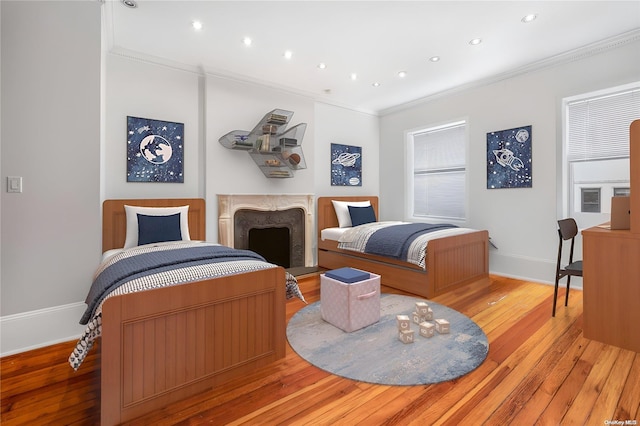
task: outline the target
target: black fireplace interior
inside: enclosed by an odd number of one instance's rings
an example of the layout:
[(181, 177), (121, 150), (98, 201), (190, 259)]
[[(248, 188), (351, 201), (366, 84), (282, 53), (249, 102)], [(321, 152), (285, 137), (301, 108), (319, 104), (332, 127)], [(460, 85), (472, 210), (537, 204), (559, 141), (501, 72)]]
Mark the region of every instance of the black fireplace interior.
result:
[(253, 228), (249, 230), (248, 239), (248, 249), (261, 255), (269, 262), (287, 268), (291, 267), (290, 242), (290, 233), (288, 227), (271, 227), (267, 228)]
[(305, 267), (305, 239), (304, 232), (305, 224), (304, 220), (305, 214), (301, 208), (293, 208), (284, 210), (266, 211), (247, 209), (241, 209), (235, 212), (234, 219), (234, 248), (249, 249), (263, 256), (269, 262), (287, 268)]

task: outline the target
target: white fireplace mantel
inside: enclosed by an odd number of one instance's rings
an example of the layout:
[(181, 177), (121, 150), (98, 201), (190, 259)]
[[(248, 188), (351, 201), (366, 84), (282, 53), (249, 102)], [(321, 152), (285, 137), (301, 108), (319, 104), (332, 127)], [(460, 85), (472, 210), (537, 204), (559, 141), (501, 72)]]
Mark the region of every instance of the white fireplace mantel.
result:
[(243, 209), (252, 210), (267, 211), (286, 210), (296, 208), (304, 210), (305, 222), (305, 266), (309, 267), (314, 266), (312, 247), (313, 235), (313, 214), (315, 210), (313, 194), (218, 194), (219, 234), (220, 244), (233, 247), (234, 243), (234, 216), (237, 211)]

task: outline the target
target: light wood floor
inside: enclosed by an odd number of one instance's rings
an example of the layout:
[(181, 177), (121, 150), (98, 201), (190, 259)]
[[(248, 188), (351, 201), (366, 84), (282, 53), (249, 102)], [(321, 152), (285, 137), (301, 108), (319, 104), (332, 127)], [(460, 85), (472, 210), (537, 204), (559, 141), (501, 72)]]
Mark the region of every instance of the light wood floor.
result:
[[(640, 354), (582, 338), (582, 292), (571, 290), (568, 309), (560, 297), (557, 315), (552, 320), (551, 311), (553, 290), (551, 286), (492, 276), (489, 282), (473, 284), (464, 289), (433, 299), (468, 315), (483, 329), (491, 342), (488, 357), (478, 369), (457, 380), (429, 386), (381, 386), (356, 382), (328, 374), (308, 364), (287, 347), (286, 358), (249, 376), (166, 408), (131, 424), (144, 425), (249, 424), (344, 425), (429, 425), (433, 424), (474, 425), (484, 424), (497, 425), (604, 425), (611, 420), (636, 424), (640, 421)], [(100, 360), (96, 349), (75, 374), (66, 362), (75, 341), (1, 358), (1, 425), (75, 424), (82, 425), (99, 424), (100, 398), (99, 380)], [(301, 287), (310, 303), (319, 299), (319, 279), (314, 275), (300, 280)], [(287, 303), (287, 319), (304, 305), (298, 300)]]

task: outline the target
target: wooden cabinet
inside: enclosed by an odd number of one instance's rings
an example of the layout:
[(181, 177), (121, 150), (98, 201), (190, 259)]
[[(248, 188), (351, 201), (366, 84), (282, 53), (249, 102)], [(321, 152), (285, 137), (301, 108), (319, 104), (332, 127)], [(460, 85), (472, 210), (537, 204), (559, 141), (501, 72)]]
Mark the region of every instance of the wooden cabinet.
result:
[(583, 259), (584, 263), (583, 280), (583, 295), (584, 337), (634, 351), (640, 353), (640, 119), (632, 123), (630, 132), (631, 190), (631, 230), (612, 230), (601, 227), (593, 227), (583, 231)]

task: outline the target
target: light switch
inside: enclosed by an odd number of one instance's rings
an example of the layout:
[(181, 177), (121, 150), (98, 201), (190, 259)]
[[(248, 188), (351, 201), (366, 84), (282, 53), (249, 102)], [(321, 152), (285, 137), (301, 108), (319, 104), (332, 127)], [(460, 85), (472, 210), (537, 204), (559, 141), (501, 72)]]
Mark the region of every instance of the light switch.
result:
[(7, 192), (12, 193), (22, 193), (22, 177), (11, 176), (7, 176)]

